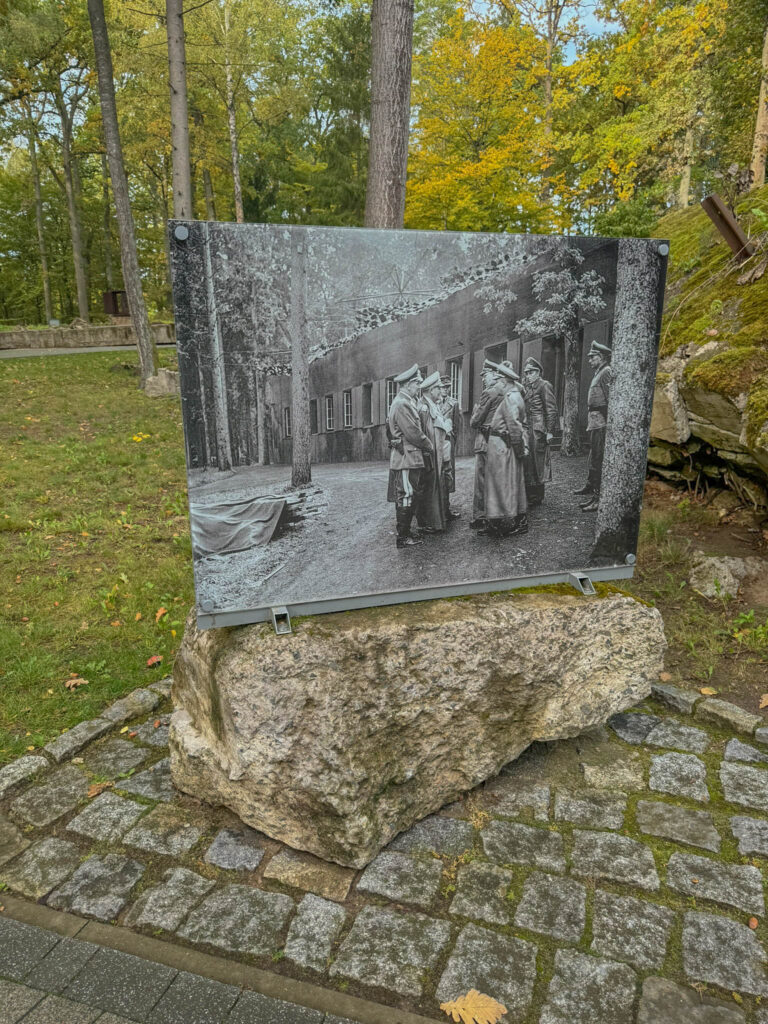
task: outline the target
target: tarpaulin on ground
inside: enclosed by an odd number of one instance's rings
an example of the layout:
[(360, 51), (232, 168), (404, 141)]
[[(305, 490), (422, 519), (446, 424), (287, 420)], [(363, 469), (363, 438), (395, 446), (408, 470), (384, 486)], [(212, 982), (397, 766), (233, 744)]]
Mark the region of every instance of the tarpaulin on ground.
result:
[(271, 539), (286, 504), (286, 498), (267, 496), (213, 504), (190, 503), (190, 527), (193, 550), (198, 555), (224, 554), (240, 551), (267, 544)]

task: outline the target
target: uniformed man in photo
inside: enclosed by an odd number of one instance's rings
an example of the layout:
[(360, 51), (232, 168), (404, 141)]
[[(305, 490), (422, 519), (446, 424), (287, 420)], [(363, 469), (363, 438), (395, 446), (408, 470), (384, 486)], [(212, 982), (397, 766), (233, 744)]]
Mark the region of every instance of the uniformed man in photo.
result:
[[(456, 492), (456, 474), (455, 463), (461, 414), (458, 401), (451, 396), (451, 384), (450, 377), (444, 375), (440, 378), (441, 390), (441, 399), (439, 407), (444, 416), (451, 423), (450, 448), (450, 460), (449, 467), (445, 467), (445, 473), (446, 495)], [(460, 513), (451, 509), (449, 497), (446, 501), (449, 518), (460, 518)]]
[(483, 391), (479, 400), (474, 406), (470, 420), (470, 427), (476, 431), (474, 446), (475, 467), (472, 518), (469, 525), (471, 529), (482, 529), (485, 525), (485, 473), (490, 421), (504, 395), (504, 387), (500, 384), (499, 365), (487, 359), (483, 362), (482, 373)]
[(486, 527), (479, 532), (490, 536), (506, 537), (527, 532), (528, 528), (524, 465), (528, 452), (528, 433), (525, 421), (526, 409), (519, 377), (511, 364), (504, 362), (498, 366), (502, 396), (489, 422), (485, 474), (485, 513)]
[(590, 446), (587, 482), (583, 487), (575, 491), (576, 494), (587, 495), (587, 501), (580, 506), (584, 512), (596, 511), (598, 507), (607, 424), (607, 419), (610, 390), (613, 378), (610, 362), (612, 351), (608, 346), (592, 342), (588, 355), (588, 362), (594, 373), (588, 392), (588, 414), (587, 427), (590, 437)]
[(420, 540), (411, 535), (411, 524), (421, 492), (425, 468), (434, 454), (434, 446), (423, 430), (420, 409), (419, 390), (422, 379), (417, 363), (393, 379), (400, 387), (391, 404), (387, 420), (387, 429), (391, 449), (388, 493), (387, 500), (396, 504), (396, 547), (402, 548), (420, 544)]
[(427, 533), (437, 533), (445, 530), (448, 522), (446, 477), (446, 470), (450, 471), (450, 440), (451, 425), (440, 409), (442, 390), (439, 372), (435, 371), (422, 381), (420, 387), (422, 403), (420, 409), (422, 430), (431, 443), (433, 450), (423, 474), (417, 511), (418, 525)]
[(526, 460), (526, 492), (529, 507), (541, 504), (544, 498), (546, 482), (551, 479), (551, 466), (549, 446), (559, 426), (559, 418), (554, 391), (551, 384), (543, 378), (543, 367), (535, 358), (528, 358), (525, 363), (523, 371), (525, 400), (527, 421), (529, 454)]

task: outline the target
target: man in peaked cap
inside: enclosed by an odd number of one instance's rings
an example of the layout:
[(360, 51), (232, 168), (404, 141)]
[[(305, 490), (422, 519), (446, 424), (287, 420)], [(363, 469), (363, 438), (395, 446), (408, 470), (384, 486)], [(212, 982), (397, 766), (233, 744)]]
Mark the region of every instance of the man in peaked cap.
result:
[(609, 347), (593, 341), (588, 354), (588, 362), (594, 373), (588, 392), (588, 413), (587, 426), (590, 436), (590, 446), (587, 483), (574, 493), (587, 495), (587, 501), (581, 505), (582, 510), (587, 512), (596, 511), (598, 507), (607, 424), (607, 416), (610, 392), (613, 378), (610, 362), (612, 351)]
[(390, 468), (387, 500), (396, 504), (396, 544), (399, 549), (421, 543), (411, 535), (411, 524), (421, 490), (426, 461), (434, 451), (434, 445), (423, 429), (420, 413), (419, 390), (422, 380), (417, 363), (393, 379), (400, 387), (391, 404), (387, 420), (387, 430), (390, 441)]
[(550, 383), (543, 378), (543, 367), (537, 360), (531, 357), (526, 360), (523, 371), (525, 383), (525, 400), (527, 419), (529, 455), (526, 460), (526, 490), (529, 507), (541, 504), (544, 498), (545, 482), (551, 478), (551, 467), (548, 448), (559, 425), (557, 405), (553, 389)]
[(471, 414), (470, 427), (476, 431), (474, 446), (475, 466), (472, 518), (470, 522), (470, 529), (482, 529), (485, 525), (485, 476), (490, 422), (497, 408), (504, 396), (504, 387), (501, 382), (498, 364), (486, 359), (482, 367), (483, 391)]
[(426, 533), (442, 532), (447, 527), (447, 492), (445, 484), (445, 464), (450, 465), (450, 449), (448, 440), (451, 429), (450, 421), (443, 415), (440, 406), (442, 391), (439, 372), (435, 371), (422, 381), (420, 388), (422, 400), (420, 411), (422, 430), (432, 444), (433, 454), (426, 459), (417, 514), (419, 524)]
[[(446, 494), (448, 495), (455, 492), (455, 482), (456, 478), (455, 463), (461, 414), (458, 401), (451, 396), (451, 378), (445, 375), (440, 377), (441, 391), (441, 399), (439, 407), (445, 418), (449, 421), (451, 426), (450, 445), (450, 456), (449, 465), (445, 467), (445, 474)], [(460, 518), (460, 513), (450, 509), (450, 503), (447, 496), (446, 503), (448, 518)]]
[(528, 527), (524, 464), (528, 451), (525, 404), (518, 374), (510, 363), (502, 362), (498, 368), (503, 396), (489, 423), (485, 476), (485, 510), (486, 528), (480, 532), (499, 537), (527, 532)]

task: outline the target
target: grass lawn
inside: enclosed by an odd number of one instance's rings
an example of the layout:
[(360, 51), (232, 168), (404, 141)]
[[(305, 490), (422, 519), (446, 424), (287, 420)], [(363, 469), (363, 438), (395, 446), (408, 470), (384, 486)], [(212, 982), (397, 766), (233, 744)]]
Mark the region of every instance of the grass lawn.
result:
[[(117, 696), (168, 673), (193, 599), (192, 567), (187, 518), (186, 487), (180, 406), (175, 399), (147, 399), (137, 388), (135, 352), (115, 352), (0, 360), (0, 764), (48, 742), (60, 731), (95, 715)], [(657, 487), (646, 502), (636, 580), (624, 588), (661, 607), (670, 643), (667, 661), (672, 680), (684, 686), (708, 687), (756, 712), (760, 694), (768, 690), (768, 607), (761, 600), (707, 601), (691, 593), (685, 583), (692, 547), (743, 555), (765, 552), (761, 533), (742, 512), (726, 518), (667, 488)], [(71, 691), (64, 685), (73, 673), (89, 682)], [(164, 660), (150, 669), (146, 661), (157, 654)], [(165, 350), (160, 361), (171, 366), (174, 356)]]

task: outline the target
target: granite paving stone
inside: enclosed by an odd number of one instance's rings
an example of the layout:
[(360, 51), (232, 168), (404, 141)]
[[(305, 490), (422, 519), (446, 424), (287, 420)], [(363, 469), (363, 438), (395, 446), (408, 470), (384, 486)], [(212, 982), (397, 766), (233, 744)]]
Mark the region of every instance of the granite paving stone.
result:
[(517, 817), (521, 815), (530, 815), (536, 821), (549, 821), (550, 786), (543, 783), (525, 782), (514, 776), (501, 775), (486, 784), (483, 791), (483, 803), (492, 814), (508, 817)]
[(638, 829), (643, 833), (668, 839), (677, 843), (699, 847), (715, 852), (720, 850), (721, 838), (714, 825), (712, 817), (709, 812), (681, 807), (662, 801), (641, 801), (637, 803), (636, 812)]
[(18, 828), (10, 821), (2, 815), (0, 815), (0, 867), (20, 853), (30, 845), (30, 840), (26, 839)]
[(625, 961), (640, 969), (660, 969), (664, 963), (669, 937), (675, 918), (674, 912), (667, 908), (645, 901), (626, 896), (619, 896), (597, 888), (595, 892), (592, 925), (593, 940), (590, 949), (594, 953)]
[(64, 997), (140, 1022), (153, 1020), (152, 1009), (177, 974), (174, 969), (116, 950), (101, 948), (88, 964), (87, 970), (80, 971), (64, 992)]
[(768, 812), (768, 770), (756, 768), (747, 765), (723, 762), (720, 767), (720, 778), (725, 798), (729, 802)]
[(63, 937), (49, 953), (40, 960), (24, 978), (26, 984), (50, 993), (61, 993), (85, 965), (95, 956), (99, 947), (92, 943), (72, 938)]
[(179, 856), (189, 851), (200, 839), (202, 832), (189, 821), (190, 813), (184, 809), (162, 805), (156, 807), (141, 819), (124, 837), (123, 842), (127, 845), (158, 854), (170, 856)]
[(48, 897), (47, 902), (53, 908), (90, 916), (106, 921), (116, 917), (129, 898), (129, 894), (144, 872), (144, 865), (132, 859), (116, 854), (107, 854), (103, 857), (92, 856), (82, 864), (70, 879)]
[(264, 878), (270, 878), (332, 900), (340, 901), (345, 899), (355, 875), (355, 870), (325, 861), (310, 854), (288, 849), (284, 849), (271, 859), (264, 873)]
[(161, 694), (149, 689), (139, 688), (112, 704), (102, 713), (101, 717), (107, 719), (112, 725), (122, 723), (141, 714), (147, 714), (155, 709), (163, 698)]
[(102, 1010), (53, 995), (48, 995), (41, 1001), (23, 1018), (24, 1024), (93, 1024), (101, 1015)]
[(768, 744), (768, 726), (763, 726), (755, 730), (754, 737), (755, 740), (761, 743)]
[(499, 821), (493, 821), (481, 831), (481, 838), (486, 855), (492, 860), (500, 864), (531, 864), (544, 870), (564, 872), (566, 867), (562, 837), (559, 833), (518, 823)]
[(607, 764), (581, 764), (585, 784), (591, 788), (633, 791), (644, 788), (644, 767), (638, 755), (632, 751), (625, 759)]
[(566, 821), (580, 826), (600, 828), (619, 829), (623, 824), (626, 811), (627, 799), (625, 793), (612, 793), (599, 790), (593, 791), (571, 792), (558, 790), (555, 795), (554, 816), (556, 821)]
[(640, 713), (627, 713), (623, 712), (613, 716), (608, 720), (608, 724), (618, 736), (626, 742), (636, 745), (643, 743), (649, 732), (663, 720), (658, 716)]
[(240, 988), (186, 972), (179, 972), (168, 987), (152, 1010), (151, 1018), (152, 1024), (218, 1024), (225, 1019), (240, 995)]
[(89, 785), (86, 776), (74, 766), (65, 766), (52, 773), (44, 782), (31, 788), (15, 799), (11, 805), (11, 813), (17, 819), (38, 827), (43, 827), (52, 823), (76, 807), (78, 803), (86, 797)]
[(363, 872), (357, 884), (358, 891), (373, 893), (398, 902), (409, 903), (428, 908), (434, 900), (440, 888), (442, 873), (442, 864), (439, 860), (425, 861), (418, 861), (404, 854), (385, 851), (378, 854)]
[(298, 1005), (251, 991), (244, 991), (241, 995), (227, 1019), (227, 1024), (325, 1024), (323, 1012), (314, 1009)]
[(59, 936), (38, 927), (19, 922), (0, 914), (0, 949), (2, 953), (0, 974), (6, 978), (16, 981), (22, 980), (58, 943)]
[(760, 751), (756, 747), (745, 743), (733, 737), (726, 745), (723, 758), (727, 761), (734, 761), (758, 763), (768, 763), (768, 756)]
[(127, 913), (125, 923), (130, 926), (146, 926), (155, 929), (160, 928), (170, 932), (176, 930), (190, 911), (214, 888), (215, 882), (184, 868), (178, 867), (166, 871), (161, 882), (143, 892)]
[(169, 742), (169, 729), (170, 715), (164, 714), (149, 719), (136, 730), (136, 738), (143, 743), (156, 748), (163, 748), (168, 746)]
[(555, 954), (554, 973), (547, 992), (547, 998), (540, 1015), (540, 1024), (625, 1024), (631, 1021), (637, 981), (634, 971), (626, 965), (572, 950), (560, 949)]
[(758, 854), (762, 856), (768, 856), (768, 822), (744, 816), (735, 816), (730, 819), (730, 825), (734, 836), (738, 841), (738, 850), (740, 854)]
[(734, 1005), (730, 1005), (660, 977), (649, 977), (643, 982), (642, 991), (637, 1020), (637, 1024), (706, 1024), (744, 1024), (745, 1020), (744, 1012)]
[(252, 871), (258, 866), (264, 855), (261, 834), (245, 826), (239, 828), (225, 828), (220, 830), (207, 850), (204, 858), (207, 863), (229, 870)]
[(10, 981), (0, 980), (0, 1011), (2, 1024), (17, 1024), (38, 1002), (44, 998), (44, 993), (29, 988)]
[(611, 833), (574, 830), (574, 839), (571, 870), (574, 875), (595, 880), (602, 879), (630, 884), (649, 891), (657, 890), (660, 884), (652, 851), (641, 843), (628, 837)]
[(729, 728), (739, 732), (750, 734), (754, 733), (755, 729), (764, 724), (764, 720), (760, 717), (744, 710), (736, 705), (716, 698), (707, 698), (698, 703), (693, 716), (702, 721), (721, 727)]
[(387, 850), (407, 853), (432, 852), (451, 857), (455, 857), (472, 848), (474, 840), (474, 829), (470, 822), (433, 815), (420, 821), (398, 836), (387, 846)]
[(32, 756), (24, 756), (6, 765), (0, 769), (0, 799), (2, 799), (16, 787), (31, 779), (39, 772), (49, 766), (49, 762), (43, 757), (36, 755)]
[(514, 879), (514, 874), (507, 870), (481, 862), (472, 862), (459, 868), (457, 876), (456, 893), (450, 905), (450, 913), (477, 920), (503, 925), (510, 923), (512, 904), (506, 899), (506, 895)]
[(688, 714), (692, 714), (694, 707), (701, 699), (701, 695), (697, 692), (686, 690), (670, 684), (657, 683), (652, 685), (652, 693), (655, 698), (674, 710)]
[(167, 676), (160, 680), (148, 684), (148, 688), (156, 692), (162, 696), (164, 698), (170, 697), (172, 685), (172, 676)]
[(110, 792), (102, 792), (79, 814), (68, 823), (67, 830), (101, 841), (115, 841), (125, 834), (147, 810), (146, 806)]
[(35, 899), (43, 897), (73, 873), (80, 863), (80, 852), (74, 843), (56, 838), (47, 838), (34, 843), (12, 862), (6, 865), (0, 875), (0, 881), (4, 883), (12, 890)]
[(650, 731), (646, 737), (645, 742), (648, 745), (668, 748), (695, 753), (704, 753), (710, 745), (710, 737), (705, 731), (670, 719), (665, 719)]
[(765, 911), (762, 878), (759, 868), (747, 865), (724, 864), (714, 860), (693, 855), (676, 853), (670, 858), (667, 868), (666, 884), (672, 889), (700, 899), (706, 899), (738, 908), (752, 914), (763, 915)]
[(666, 753), (652, 758), (649, 776), (649, 789), (656, 791), (689, 798), (704, 802), (709, 801), (709, 794), (706, 783), (706, 766), (696, 755), (675, 753)]
[(152, 800), (164, 802), (171, 802), (176, 792), (172, 784), (170, 772), (170, 758), (165, 758), (145, 770), (118, 784), (120, 790)]
[(763, 948), (753, 931), (746, 926), (728, 918), (711, 914), (691, 911), (685, 914), (683, 930), (683, 964), (686, 975), (692, 980), (718, 985), (729, 990), (763, 996), (768, 995), (768, 979), (765, 968), (766, 956)]
[(115, 738), (89, 752), (84, 758), (84, 765), (91, 772), (101, 777), (113, 780), (130, 772), (143, 762), (149, 756), (149, 752), (126, 740)]
[(99, 718), (79, 723), (59, 736), (44, 747), (45, 751), (58, 763), (68, 760), (80, 751), (89, 743), (109, 731), (112, 727), (112, 723), (103, 718)]
[(431, 918), (419, 913), (406, 913), (386, 908), (365, 906), (357, 915), (350, 931), (340, 946), (335, 960), (329, 971), (330, 976), (352, 979), (366, 985), (390, 989), (402, 995), (418, 997), (422, 994), (424, 973), (433, 967), (448, 943), (451, 930), (448, 922)]
[(583, 933), (586, 919), (586, 888), (575, 880), (533, 872), (525, 881), (521, 899), (514, 918), (516, 926), (564, 941), (577, 942)]
[(283, 933), (288, 919), (294, 908), (294, 900), (283, 894), (266, 892), (242, 885), (233, 884), (214, 891), (192, 912), (176, 934), (195, 943), (204, 943), (229, 952), (251, 953), (256, 955), (267, 954), (282, 946)]
[(333, 944), (337, 939), (345, 920), (346, 914), (343, 906), (310, 893), (303, 898), (290, 925), (285, 947), (285, 957), (301, 966), (316, 971), (326, 971)]
[(531, 1002), (536, 974), (537, 946), (527, 941), (498, 933), (469, 923), (462, 930), (440, 979), (435, 1000), (440, 1003), (452, 1000), (474, 988), (495, 998), (506, 1007), (507, 1013), (503, 1018), (504, 1024), (518, 1024), (525, 1020)]

